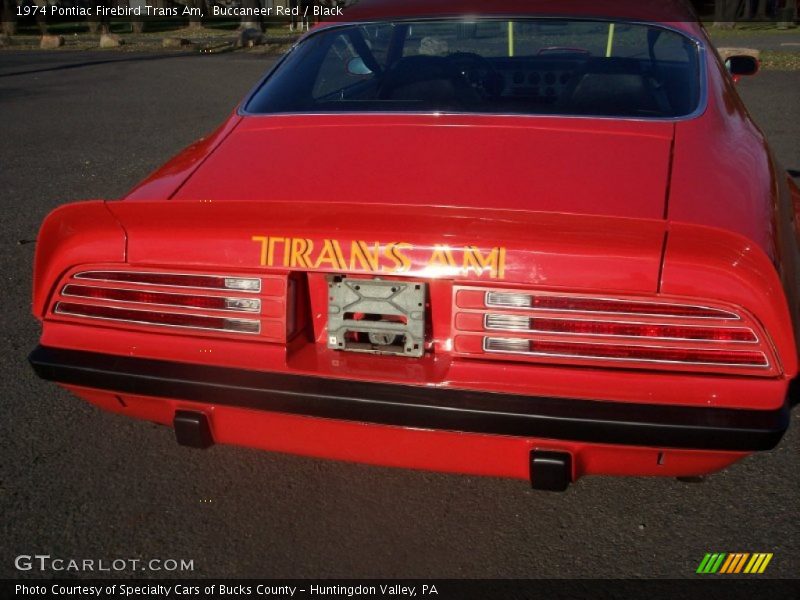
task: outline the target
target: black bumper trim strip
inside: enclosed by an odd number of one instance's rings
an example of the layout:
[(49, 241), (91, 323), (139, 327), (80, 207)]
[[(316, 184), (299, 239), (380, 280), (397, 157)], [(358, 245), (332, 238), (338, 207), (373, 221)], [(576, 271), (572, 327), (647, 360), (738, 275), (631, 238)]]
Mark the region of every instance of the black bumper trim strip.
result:
[(38, 375), (45, 380), (120, 393), (178, 399), (195, 402), (298, 415), (403, 427), (608, 444), (724, 451), (754, 451), (773, 449), (778, 443), (789, 426), (789, 405), (769, 411), (655, 405), (527, 396), (465, 390), (329, 379), (289, 374), (260, 372), (67, 350), (38, 346), (28, 359)]

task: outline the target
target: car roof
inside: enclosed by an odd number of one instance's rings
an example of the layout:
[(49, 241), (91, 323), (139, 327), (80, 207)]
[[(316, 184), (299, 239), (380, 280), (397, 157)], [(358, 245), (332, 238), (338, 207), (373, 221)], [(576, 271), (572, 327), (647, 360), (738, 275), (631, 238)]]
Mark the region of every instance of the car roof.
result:
[(676, 26), (684, 22), (690, 30), (699, 20), (687, 0), (475, 0), (360, 0), (357, 4), (345, 9), (342, 16), (337, 18), (337, 22), (346, 22), (462, 16), (518, 16), (529, 17), (540, 16), (615, 19), (660, 23), (669, 23)]

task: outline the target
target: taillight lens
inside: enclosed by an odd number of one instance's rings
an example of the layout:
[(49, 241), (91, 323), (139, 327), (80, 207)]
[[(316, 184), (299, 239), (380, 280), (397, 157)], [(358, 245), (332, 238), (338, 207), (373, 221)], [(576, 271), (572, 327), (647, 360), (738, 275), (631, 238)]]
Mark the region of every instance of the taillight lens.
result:
[(490, 314), (485, 315), (486, 329), (504, 331), (520, 331), (538, 333), (559, 333), (573, 335), (642, 338), (669, 340), (683, 340), (737, 342), (757, 342), (758, 338), (750, 328), (720, 326), (718, 327), (632, 322), (606, 321), (596, 321), (573, 319), (538, 318), (521, 315)]
[(622, 360), (704, 365), (765, 367), (769, 366), (766, 357), (763, 353), (756, 351), (706, 350), (663, 347), (544, 341), (546, 340), (506, 339), (487, 337), (484, 340), (486, 352), (504, 352), (525, 354), (533, 356), (575, 358), (591, 358), (611, 360)]
[(178, 274), (143, 272), (109, 271), (88, 271), (75, 274), (75, 279), (86, 279), (98, 281), (131, 283), (152, 285), (215, 290), (231, 290), (257, 293), (261, 291), (261, 280), (257, 278), (244, 278), (210, 275)]
[(486, 292), (486, 307), (517, 308), (570, 312), (641, 315), (684, 317), (689, 318), (717, 318), (738, 320), (738, 315), (728, 311), (703, 306), (618, 299), (577, 297), (501, 292)]
[(55, 308), (55, 314), (120, 321), (131, 323), (210, 330), (226, 331), (240, 333), (258, 334), (260, 330), (260, 325), (259, 321), (200, 315), (140, 310), (104, 306), (80, 304), (68, 302), (58, 302)]
[(766, 375), (776, 373), (772, 351), (760, 326), (747, 313), (730, 308), (661, 298), (653, 299), (596, 297), (515, 291), (484, 290), (464, 287), (456, 289), (453, 329), (455, 354), (466, 357), (564, 364), (603, 365), (630, 368), (725, 372)]
[(246, 312), (252, 312), (257, 313), (261, 311), (261, 300), (256, 298), (234, 298), (219, 296), (205, 296), (123, 289), (94, 287), (79, 285), (66, 285), (62, 291), (62, 296), (69, 296), (110, 300), (133, 303), (227, 311)]
[(257, 277), (161, 272), (153, 270), (133, 271), (100, 268), (72, 273), (61, 284), (52, 302), (51, 315), (60, 320), (94, 320), (110, 322), (120, 327), (146, 327), (181, 328), (188, 331), (259, 335), (265, 341), (284, 343), (299, 330), (296, 302), (295, 282), (287, 275), (265, 275)]

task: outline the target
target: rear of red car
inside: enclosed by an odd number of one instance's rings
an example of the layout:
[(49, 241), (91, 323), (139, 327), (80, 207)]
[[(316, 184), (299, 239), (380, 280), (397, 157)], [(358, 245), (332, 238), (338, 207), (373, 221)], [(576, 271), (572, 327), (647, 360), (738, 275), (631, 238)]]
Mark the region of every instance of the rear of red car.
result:
[[(727, 144), (731, 135), (752, 144), (759, 134), (743, 113), (728, 121), (716, 108), (729, 84), (698, 41), (672, 30), (617, 21), (536, 22), (526, 17), (513, 22), (479, 21), (474, 30), (446, 20), (399, 20), (384, 32), (376, 24), (336, 26), (310, 36), (258, 90), (214, 137), (172, 161), (120, 202), (89, 202), (60, 208), (44, 222), (37, 251), (33, 313), (43, 321), (42, 341), (30, 358), (37, 372), (107, 410), (174, 426), (180, 443), (200, 447), (222, 443), (383, 465), (529, 479), (537, 489), (561, 489), (585, 474), (692, 476), (718, 470), (754, 451), (773, 449), (789, 425), (789, 387), (797, 372), (797, 347), (793, 333), (796, 239), (768, 208), (773, 188), (768, 154), (761, 149), (764, 168), (741, 197), (750, 214), (735, 227), (716, 224), (701, 210), (689, 219), (685, 175), (703, 145)], [(667, 31), (678, 57), (658, 62), (653, 73), (619, 52), (633, 43), (655, 44)], [(551, 44), (566, 33), (602, 40), (604, 56), (594, 59), (591, 50)], [(462, 51), (488, 39), (503, 42), (485, 58)], [(599, 98), (595, 81), (603, 81), (629, 99)], [(698, 86), (684, 98), (669, 83), (686, 76)], [(321, 56), (308, 85), (296, 74)], [(397, 48), (398, 37), (420, 50), (408, 55)], [(763, 219), (774, 227), (763, 238)], [(547, 114), (528, 115), (533, 104)]]

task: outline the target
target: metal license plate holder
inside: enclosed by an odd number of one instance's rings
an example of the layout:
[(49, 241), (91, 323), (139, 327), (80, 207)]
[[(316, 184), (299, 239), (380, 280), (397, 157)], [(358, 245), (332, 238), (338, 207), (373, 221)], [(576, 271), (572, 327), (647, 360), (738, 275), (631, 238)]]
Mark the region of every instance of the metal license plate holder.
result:
[(419, 281), (396, 281), (330, 276), (328, 280), (329, 300), (327, 338), (328, 348), (333, 350), (419, 358), (425, 355), (425, 339), (427, 312), (427, 284)]

